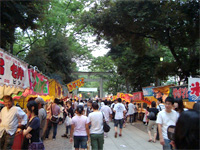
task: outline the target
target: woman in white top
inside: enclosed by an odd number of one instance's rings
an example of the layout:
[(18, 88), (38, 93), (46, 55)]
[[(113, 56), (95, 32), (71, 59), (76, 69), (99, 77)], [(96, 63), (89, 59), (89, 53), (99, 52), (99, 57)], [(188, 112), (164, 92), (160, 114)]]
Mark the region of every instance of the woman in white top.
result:
[(90, 130), (90, 134), (92, 150), (103, 150), (104, 139), (103, 122), (103, 113), (97, 109), (99, 108), (99, 107), (97, 102), (93, 102), (92, 104), (93, 112), (89, 114), (88, 119), (88, 121), (87, 121), (91, 126)]
[(72, 119), (71, 129), (70, 136), (70, 143), (71, 141), (72, 143), (73, 139), (72, 137), (74, 136), (74, 146), (75, 150), (79, 150), (79, 148), (84, 149), (88, 148), (87, 147), (87, 141), (88, 141), (90, 137), (89, 136), (89, 127), (87, 123), (87, 117), (83, 115), (83, 110), (84, 110), (82, 105), (78, 105), (76, 109), (76, 114), (78, 115), (75, 115)]

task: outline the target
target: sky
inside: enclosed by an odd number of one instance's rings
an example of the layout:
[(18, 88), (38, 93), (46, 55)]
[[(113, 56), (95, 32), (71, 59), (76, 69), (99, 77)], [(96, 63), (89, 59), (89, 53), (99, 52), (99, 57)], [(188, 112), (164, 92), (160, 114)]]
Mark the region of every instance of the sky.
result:
[[(87, 44), (86, 44), (88, 48), (88, 50), (90, 50), (92, 55), (95, 57), (103, 56), (106, 55), (109, 50), (106, 46), (107, 43), (108, 45), (108, 42), (103, 40), (100, 41), (100, 44), (97, 44), (95, 41), (96, 37), (89, 34), (85, 35), (81, 35), (80, 37), (75, 37), (77, 38), (79, 43), (84, 45), (85, 43), (84, 44), (81, 40), (87, 41)], [(87, 64), (91, 63), (90, 62), (89, 60), (87, 61), (82, 61), (76, 60), (76, 62), (79, 68), (79, 71), (89, 71), (88, 68)]]

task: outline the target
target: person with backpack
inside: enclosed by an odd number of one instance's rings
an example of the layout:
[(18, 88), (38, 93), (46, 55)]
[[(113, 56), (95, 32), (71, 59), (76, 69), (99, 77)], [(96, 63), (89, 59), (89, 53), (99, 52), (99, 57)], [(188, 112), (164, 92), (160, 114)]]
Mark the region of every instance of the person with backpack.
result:
[[(149, 123), (147, 129), (149, 137), (149, 138), (148, 142), (152, 142), (153, 141), (155, 143), (156, 143), (157, 129), (156, 118), (157, 120), (158, 109), (156, 107), (156, 102), (154, 101), (152, 101), (151, 106), (151, 108), (149, 108), (149, 112), (147, 116), (149, 120)], [(153, 140), (152, 140), (151, 131), (152, 129), (154, 132), (153, 136)]]
[(164, 106), (162, 98), (163, 97), (157, 99), (157, 108), (159, 112), (165, 109), (165, 104)]

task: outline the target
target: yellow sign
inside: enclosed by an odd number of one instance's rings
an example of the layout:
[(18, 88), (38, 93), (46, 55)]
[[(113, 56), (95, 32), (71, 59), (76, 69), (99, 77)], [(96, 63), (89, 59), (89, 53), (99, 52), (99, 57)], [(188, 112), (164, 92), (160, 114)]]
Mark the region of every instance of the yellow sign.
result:
[(77, 80), (69, 83), (67, 85), (69, 92), (70, 92), (83, 86), (84, 86), (84, 78), (81, 78)]

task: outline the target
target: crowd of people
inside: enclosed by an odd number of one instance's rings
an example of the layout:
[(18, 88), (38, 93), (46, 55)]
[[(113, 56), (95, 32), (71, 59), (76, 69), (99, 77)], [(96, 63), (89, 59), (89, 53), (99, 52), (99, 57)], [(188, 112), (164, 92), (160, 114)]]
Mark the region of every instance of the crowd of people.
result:
[[(73, 142), (75, 150), (82, 149), (87, 149), (91, 144), (92, 150), (103, 150), (104, 138), (108, 138), (108, 133), (104, 132), (103, 127), (104, 118), (108, 126), (110, 121), (114, 121), (114, 138), (122, 137), (123, 133), (122, 132), (123, 128), (128, 124), (134, 125), (139, 115), (138, 112), (139, 105), (132, 100), (129, 103), (119, 98), (113, 102), (105, 100), (84, 100), (76, 101), (76, 99), (70, 99), (65, 102), (55, 98), (54, 102), (46, 103), (41, 97), (33, 98), (29, 98), (27, 105), (27, 109), (22, 110), (20, 107), (14, 106), (14, 102), (11, 96), (4, 96), (3, 98), (5, 107), (1, 110), (0, 117), (0, 146), (2, 150), (12, 149), (14, 139), (16, 132), (22, 132), (24, 138), (21, 149), (29, 149), (31, 144), (42, 144), (43, 140), (48, 139), (53, 126), (53, 133), (52, 140), (56, 140), (58, 125), (64, 123), (66, 127), (64, 134), (60, 136), (64, 138), (69, 138), (69, 142)], [(183, 101), (174, 101), (172, 97), (167, 97), (163, 103), (163, 99), (158, 99), (157, 103), (152, 101), (151, 106), (146, 108), (143, 120), (144, 123), (147, 127), (149, 138), (148, 142), (156, 143), (156, 139), (159, 139), (160, 143), (163, 147), (164, 150), (168, 150), (173, 148), (178, 149), (199, 149), (199, 119), (200, 104), (199, 102), (195, 104), (193, 110), (188, 110), (184, 109)], [(174, 139), (169, 139), (168, 132), (168, 126), (175, 126)]]

